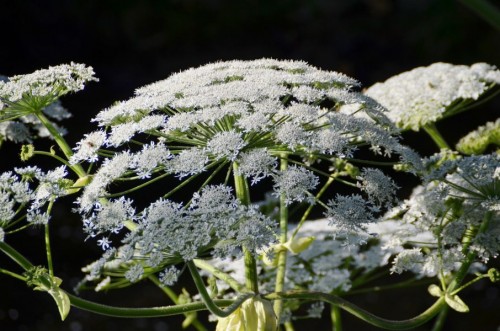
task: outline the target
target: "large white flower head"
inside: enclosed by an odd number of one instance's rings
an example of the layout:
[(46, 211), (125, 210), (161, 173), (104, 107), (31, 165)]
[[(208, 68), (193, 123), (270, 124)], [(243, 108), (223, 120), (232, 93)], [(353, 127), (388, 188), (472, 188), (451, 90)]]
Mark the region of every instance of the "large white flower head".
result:
[[(90, 162), (95, 164), (96, 171), (77, 202), (78, 208), (86, 220), (86, 230), (91, 236), (119, 230), (126, 219), (131, 230), (119, 252), (123, 263), (136, 263), (139, 255), (146, 265), (164, 269), (163, 277), (168, 284), (177, 273), (165, 267), (193, 259), (210, 250), (216, 257), (232, 256), (243, 248), (252, 253), (272, 242), (276, 222), (251, 205), (250, 183), (272, 192), (286, 206), (315, 204), (319, 188), (336, 176), (346, 178), (344, 182), (357, 189), (355, 171), (343, 171), (345, 167), (355, 168), (355, 153), (362, 149), (371, 151), (379, 158), (399, 156), (402, 162), (416, 168), (420, 167), (418, 155), (400, 144), (397, 130), (383, 114), (383, 107), (372, 99), (356, 91), (360, 83), (342, 74), (318, 69), (304, 62), (262, 59), (253, 61), (231, 61), (214, 63), (174, 74), (166, 79), (137, 89), (134, 97), (103, 110), (94, 119), (101, 129), (86, 136), (77, 146), (72, 162)], [(339, 212), (346, 211), (339, 219), (347, 230), (364, 229), (366, 224), (374, 220), (373, 213), (393, 202), (394, 183), (380, 172), (367, 170), (360, 179), (360, 188), (371, 200), (362, 221), (350, 216), (344, 207), (356, 212), (355, 208), (366, 200), (350, 199), (319, 205)], [(159, 197), (144, 193), (141, 198), (154, 200), (143, 212), (133, 213), (124, 203), (153, 183), (160, 187)], [(338, 111), (341, 105), (353, 104), (367, 117), (354, 117)], [(104, 248), (112, 245), (105, 236), (99, 243)], [(129, 274), (136, 275), (137, 267)]]
[(446, 63), (435, 63), (427, 67), (420, 67), (392, 77), (382, 83), (378, 83), (370, 87), (365, 91), (366, 95), (376, 100), (389, 110), (386, 114), (398, 127), (417, 131), (424, 126), (430, 124), (464, 109), (467, 105), (479, 98), (500, 82), (500, 71), (493, 66), (485, 63), (477, 63), (471, 66), (459, 65), (454, 65)]

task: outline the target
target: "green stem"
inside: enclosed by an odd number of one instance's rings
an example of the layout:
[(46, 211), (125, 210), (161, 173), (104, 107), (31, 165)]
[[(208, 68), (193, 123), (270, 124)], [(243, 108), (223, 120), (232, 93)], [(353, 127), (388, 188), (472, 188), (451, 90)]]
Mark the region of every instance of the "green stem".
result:
[[(44, 226), (45, 231), (44, 232), (46, 251), (48, 268), (49, 272), (49, 276), (50, 275), (52, 279), (54, 277), (53, 262), (51, 250), (50, 235), (49, 226), (49, 222), (47, 222)], [(47, 210), (47, 213), (50, 214), (54, 201), (50, 200)]]
[(201, 277), (198, 272), (196, 267), (193, 261), (186, 261), (187, 265), (189, 269), (198, 291), (201, 296), (203, 302), (205, 303), (206, 307), (210, 312), (219, 317), (226, 317), (233, 313), (243, 302), (255, 295), (252, 293), (246, 293), (240, 296), (229, 306), (225, 310), (221, 310), (215, 303), (208, 293), (206, 289), (205, 285)]
[(445, 305), (440, 312), (437, 317), (433, 327), (432, 330), (433, 331), (439, 331), (443, 330), (444, 325), (449, 311), (449, 306)]
[(331, 310), (330, 314), (332, 322), (332, 331), (341, 331), (343, 330), (342, 323), (341, 315), (341, 311), (339, 307), (335, 305), (331, 305)]
[(21, 275), (18, 274), (2, 268), (0, 268), (0, 273), (3, 274), (7, 275), (22, 281), (26, 282), (27, 279)]
[[(275, 285), (275, 292), (282, 292), (284, 288), (285, 280), (286, 269), (287, 255), (287, 250), (282, 250), (277, 253), (277, 271)], [(283, 244), (287, 242), (288, 223), (288, 208), (286, 202), (286, 197), (284, 192), (280, 196), (280, 222), (279, 220), (280, 230), (279, 243)], [(283, 307), (283, 301), (279, 299), (274, 302), (274, 309), (278, 322), (278, 324), (280, 320)], [(286, 154), (282, 154), (280, 158), (280, 171), (285, 171), (288, 167), (288, 160)]]
[[(44, 126), (45, 126), (64, 154), (69, 161), (73, 153), (71, 149), (64, 138), (60, 134), (57, 130), (53, 125), (41, 111), (34, 113)], [(83, 168), (79, 163), (74, 165), (70, 165), (70, 168), (80, 177), (85, 177), (87, 174)]]
[(263, 297), (270, 300), (275, 300), (279, 299), (284, 300), (294, 299), (313, 300), (321, 300), (337, 306), (364, 321), (379, 328), (390, 330), (406, 330), (415, 328), (425, 323), (437, 315), (446, 304), (443, 297), (438, 299), (432, 306), (416, 317), (405, 320), (398, 321), (385, 319), (377, 316), (367, 311), (340, 297), (326, 293), (316, 292), (309, 292), (291, 291), (289, 292), (269, 294)]
[[(158, 279), (156, 276), (152, 275), (151, 274), (148, 278), (159, 288), (171, 299), (174, 304), (178, 305), (179, 303), (179, 299), (177, 295), (168, 287), (163, 285)], [(191, 321), (190, 325), (192, 325), (199, 331), (208, 331), (200, 322), (196, 317)], [(189, 315), (193, 313), (192, 312), (190, 313), (185, 313), (184, 316), (189, 319)]]
[(228, 274), (217, 268), (205, 261), (200, 259), (193, 260), (196, 267), (204, 270), (210, 272), (214, 276), (222, 280), (234, 290), (239, 293), (245, 292), (249, 291), (245, 287)]
[[(142, 318), (163, 317), (188, 313), (197, 311), (206, 310), (207, 308), (204, 302), (193, 302), (180, 305), (146, 308), (130, 308), (110, 306), (89, 301), (78, 297), (66, 292), (71, 301), (71, 305), (77, 308), (101, 315), (124, 318)], [(213, 300), (214, 304), (221, 307), (227, 307), (233, 304), (235, 300), (227, 300), (224, 299), (220, 300)]]
[[(310, 204), (304, 213), (296, 228), (295, 229), (292, 234), (291, 240), (293, 240), (296, 236), (304, 222), (306, 221), (310, 213), (314, 207), (314, 205)], [(333, 183), (335, 179), (333, 177), (329, 177), (327, 181), (317, 194), (315, 197), (315, 200), (319, 200), (324, 193), (325, 193), (329, 186)]]
[[(257, 272), (257, 264), (255, 259), (252, 253), (243, 247), (244, 257), (246, 287), (253, 292), (257, 294), (259, 293)], [(250, 194), (248, 184), (246, 180), (242, 175), (238, 174), (238, 165), (235, 161), (233, 164), (233, 174), (235, 186), (235, 192), (237, 197), (243, 205), (250, 205)]]
[(34, 151), (33, 154), (36, 155), (40, 155), (47, 156), (53, 158), (57, 160), (68, 167), (73, 170), (71, 165), (68, 161), (57, 155), (53, 154), (49, 152), (43, 151)]
[(427, 133), (433, 140), (440, 149), (451, 149), (443, 137), (437, 129), (437, 128), (434, 123), (430, 123), (432, 124), (428, 124), (423, 127), (424, 129)]
[[(466, 255), (465, 261), (462, 264), (460, 268), (455, 275), (454, 279), (451, 282), (447, 288), (447, 292), (450, 293), (454, 292), (460, 285), (466, 276), (469, 269), (471, 265), (474, 261), (477, 253), (471, 249)], [(480, 234), (484, 232), (488, 229), (489, 223), (493, 215), (493, 212), (490, 211), (486, 212), (482, 222), (477, 231), (476, 235)], [(471, 246), (472, 239), (468, 239), (464, 244), (464, 250), (467, 250)]]
[[(178, 305), (160, 307), (144, 308), (135, 308), (117, 307), (100, 304), (83, 299), (69, 293), (65, 292), (70, 299), (71, 305), (77, 308), (102, 315), (115, 317), (130, 318), (162, 317), (187, 313), (197, 311), (206, 310), (207, 306), (206, 302), (195, 302)], [(0, 251), (4, 252), (9, 257), (26, 271), (34, 267), (33, 264), (11, 246), (4, 242), (0, 242)], [(225, 311), (228, 315), (239, 307), (241, 303), (254, 294), (246, 294), (235, 300), (227, 300), (225, 299), (213, 300), (209, 298), (212, 306), (218, 309), (228, 307)], [(196, 270), (198, 281), (202, 281)], [(196, 268), (191, 261), (192, 267)], [(208, 297), (206, 289), (203, 288)]]
[(284, 325), (285, 331), (295, 331), (294, 327), (292, 323), (293, 322), (288, 321), (284, 323)]
[(500, 31), (500, 10), (495, 6), (490, 3), (486, 0), (461, 0), (461, 2), (472, 10), (477, 14), (485, 21), (491, 25), (491, 26)]
[(30, 261), (27, 260), (23, 255), (16, 251), (13, 247), (9, 245), (5, 242), (4, 241), (0, 241), (0, 251), (2, 251), (10, 258), (20, 266), (26, 271), (32, 268), (33, 266)]

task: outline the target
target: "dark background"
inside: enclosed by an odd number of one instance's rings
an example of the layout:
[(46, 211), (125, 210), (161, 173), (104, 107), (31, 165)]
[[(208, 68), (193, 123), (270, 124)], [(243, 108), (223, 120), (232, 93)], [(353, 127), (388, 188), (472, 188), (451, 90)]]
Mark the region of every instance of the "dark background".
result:
[[(37, 69), (72, 61), (85, 63), (94, 67), (100, 83), (91, 83), (83, 92), (63, 98), (63, 103), (74, 115), (65, 125), (69, 130), (68, 140), (73, 144), (93, 128), (89, 121), (98, 111), (115, 101), (130, 98), (135, 88), (166, 77), (171, 73), (217, 60), (266, 58), (304, 60), (323, 69), (339, 71), (359, 80), (366, 86), (412, 68), (441, 61), (462, 64), (484, 62), (499, 65), (500, 33), (467, 8), (456, 1), (404, 0), (397, 1), (381, 0), (293, 0), (279, 1), (249, 0), (237, 1), (152, 0), (144, 1), (118, 0), (99, 1), (69, 0), (22, 1), (0, 1), (0, 73), (7, 76), (32, 72)], [(18, 281), (0, 275), (0, 330), (71, 330), (151, 330), (155, 331), (180, 330), (180, 318), (120, 320), (93, 315), (74, 309), (66, 321), (61, 324), (55, 305), (48, 295), (34, 292)], [(100, 255), (93, 243), (85, 244), (85, 252), (81, 249), (83, 237), (78, 220), (69, 212), (71, 204), (62, 203), (54, 216), (54, 248), (56, 274), (63, 278), (66, 290), (70, 288), (82, 277), (79, 268)], [(481, 282), (463, 298), (473, 310), (470, 314), (451, 313), (444, 330), (498, 330), (500, 308), (499, 289), (486, 282)], [(424, 310), (432, 300), (423, 287), (413, 290), (376, 294), (353, 298), (357, 303), (382, 316), (395, 319), (409, 318)], [(499, 100), (441, 123), (439, 127), (451, 143), (478, 125), (498, 117)], [(132, 306), (164, 305), (168, 303), (159, 291), (147, 285), (140, 285), (121, 292), (97, 296), (91, 293), (86, 296), (104, 303)], [(19, 247), (14, 236), (8, 241), (31, 258), (33, 263), (44, 263), (43, 240), (35, 230), (26, 241), (26, 235), (18, 237), (25, 245)], [(405, 135), (407, 142), (426, 154), (435, 151), (431, 140), (421, 135), (410, 133)], [(7, 146), (2, 148), (0, 171), (9, 170), (17, 161), (17, 147)], [(345, 330), (373, 330), (375, 329), (346, 315)], [(329, 328), (326, 314), (323, 321), (311, 320), (296, 329), (315, 327), (320, 330)], [(10, 267), (11, 263), (0, 256), (0, 265)], [(426, 325), (418, 330), (429, 330), (432, 325)]]

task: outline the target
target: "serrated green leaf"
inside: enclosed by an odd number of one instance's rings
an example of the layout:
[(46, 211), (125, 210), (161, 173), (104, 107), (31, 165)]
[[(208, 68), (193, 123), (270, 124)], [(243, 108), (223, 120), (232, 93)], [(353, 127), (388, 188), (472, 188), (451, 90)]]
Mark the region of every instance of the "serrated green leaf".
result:
[(432, 284), (428, 287), (428, 291), (432, 296), (436, 297), (440, 297), (442, 296), (442, 292), (439, 286), (435, 285), (436, 284)]
[(445, 300), (448, 305), (453, 309), (458, 312), (466, 313), (469, 312), (469, 307), (456, 295), (445, 294)]

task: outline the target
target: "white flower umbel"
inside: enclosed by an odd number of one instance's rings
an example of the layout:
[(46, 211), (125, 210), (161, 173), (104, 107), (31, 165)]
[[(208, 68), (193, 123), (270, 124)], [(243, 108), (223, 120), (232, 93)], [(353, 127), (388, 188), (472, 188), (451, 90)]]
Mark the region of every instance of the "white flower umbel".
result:
[(378, 83), (368, 88), (365, 93), (388, 109), (387, 115), (398, 127), (417, 131), (424, 126), (435, 122), (461, 110), (470, 102), (478, 99), (494, 86), (500, 84), (500, 72), (496, 67), (483, 63), (477, 63), (471, 66), (459, 65), (454, 65), (446, 63), (435, 63), (427, 67), (420, 67), (392, 77), (382, 83)]
[(25, 93), (33, 96), (42, 97), (49, 96), (54, 94), (58, 96), (71, 92), (76, 92), (82, 90), (87, 82), (92, 81), (99, 81), (94, 76), (93, 68), (84, 65), (71, 62), (70, 64), (65, 64), (38, 70), (30, 74), (11, 76), (7, 82), (0, 81), (0, 96), (8, 101), (13, 102), (21, 99)]
[[(290, 204), (294, 201), (300, 202), (311, 197), (308, 192), (314, 189), (319, 183), (318, 177), (312, 172), (302, 167), (294, 166), (290, 166), (289, 168), (277, 174), (274, 179), (275, 181), (274, 191), (276, 196), (284, 195), (286, 204)], [(313, 199), (310, 203), (314, 203)]]
[(106, 133), (100, 130), (88, 134), (86, 134), (84, 139), (77, 143), (77, 147), (74, 148), (75, 152), (72, 157), (70, 161), (73, 164), (84, 161), (94, 162), (98, 160), (97, 150), (106, 143)]

